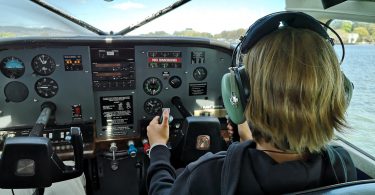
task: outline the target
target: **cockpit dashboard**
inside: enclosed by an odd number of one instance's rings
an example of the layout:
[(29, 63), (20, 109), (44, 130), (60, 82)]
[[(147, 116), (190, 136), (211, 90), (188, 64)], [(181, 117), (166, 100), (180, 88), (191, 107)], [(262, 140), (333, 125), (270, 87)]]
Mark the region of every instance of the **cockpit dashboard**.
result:
[(133, 37), (121, 38), (109, 37), (41, 38), (17, 38), (2, 42), (0, 48), (0, 93), (0, 146), (6, 137), (27, 135), (34, 124), (41, 110), (41, 105), (45, 102), (53, 102), (57, 108), (55, 114), (46, 127), (42, 135), (53, 140), (55, 150), (62, 154), (70, 154), (72, 148), (66, 143), (65, 138), (71, 126), (79, 126), (82, 130), (84, 141), (85, 154), (94, 156), (96, 151), (108, 150), (109, 142), (132, 140), (141, 145), (141, 139), (146, 137), (145, 129), (149, 121), (155, 116), (161, 114), (162, 108), (170, 108), (174, 121), (171, 125), (171, 143), (173, 147), (173, 140), (182, 136), (181, 128), (184, 117), (171, 100), (175, 97), (179, 98), (187, 110), (194, 115), (225, 117), (225, 113), (221, 95), (220, 84), (222, 75), (226, 73), (231, 63), (231, 53), (232, 49), (229, 45), (205, 39), (191, 38), (181, 38)]

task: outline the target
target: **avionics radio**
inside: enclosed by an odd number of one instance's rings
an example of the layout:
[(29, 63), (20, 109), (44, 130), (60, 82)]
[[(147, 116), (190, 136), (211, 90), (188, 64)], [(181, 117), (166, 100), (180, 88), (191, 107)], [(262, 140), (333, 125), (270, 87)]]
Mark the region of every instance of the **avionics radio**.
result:
[(122, 62), (120, 63), (93, 63), (92, 66), (93, 74), (92, 80), (93, 78), (93, 86), (95, 90), (124, 90), (135, 89), (135, 77), (134, 62)]
[(112, 90), (131, 90), (135, 89), (135, 75), (134, 52), (134, 48), (91, 48), (92, 69), (92, 73), (93, 89), (97, 91)]

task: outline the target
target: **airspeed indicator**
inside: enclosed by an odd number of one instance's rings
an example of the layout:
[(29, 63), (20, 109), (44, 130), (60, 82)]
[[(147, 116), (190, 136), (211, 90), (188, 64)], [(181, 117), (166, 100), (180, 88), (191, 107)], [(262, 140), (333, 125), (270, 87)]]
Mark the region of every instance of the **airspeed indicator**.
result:
[(49, 56), (44, 54), (40, 54), (40, 55), (35, 56), (32, 61), (32, 67), (35, 73), (39, 75), (45, 76), (49, 75), (53, 73), (56, 67), (56, 66), (55, 62), (53, 58)]

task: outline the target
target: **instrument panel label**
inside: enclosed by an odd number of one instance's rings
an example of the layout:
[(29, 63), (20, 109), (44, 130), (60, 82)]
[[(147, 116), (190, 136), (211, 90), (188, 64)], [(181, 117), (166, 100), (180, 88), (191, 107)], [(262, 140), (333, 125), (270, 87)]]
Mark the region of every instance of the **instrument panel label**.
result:
[(147, 60), (149, 69), (150, 68), (181, 68), (182, 64), (182, 52), (180, 51), (149, 51), (147, 54), (148, 58)]
[(116, 96), (102, 97), (100, 98), (101, 114), (102, 126), (107, 128), (112, 126), (121, 125), (133, 124), (134, 120), (133, 115), (133, 105), (132, 96), (128, 95), (130, 96)]
[(189, 96), (196, 96), (203, 95), (207, 95), (207, 83), (205, 82), (203, 83), (189, 83)]

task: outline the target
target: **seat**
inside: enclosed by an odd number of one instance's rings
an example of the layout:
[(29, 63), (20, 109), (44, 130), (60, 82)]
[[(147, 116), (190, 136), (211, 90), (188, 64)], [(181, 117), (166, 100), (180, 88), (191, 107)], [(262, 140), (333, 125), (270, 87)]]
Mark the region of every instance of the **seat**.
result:
[(372, 179), (368, 180), (363, 180), (344, 183), (327, 186), (308, 190), (300, 191), (301, 192), (291, 193), (292, 194), (296, 194), (300, 195), (305, 194), (303, 195), (324, 194), (328, 195), (345, 194), (359, 194), (364, 195), (371, 194), (371, 195), (375, 194), (375, 179)]

